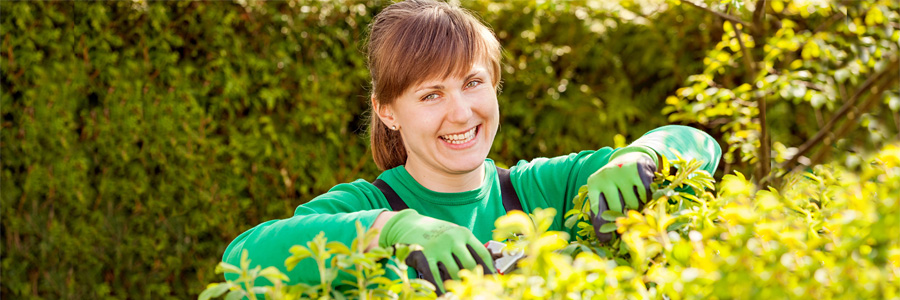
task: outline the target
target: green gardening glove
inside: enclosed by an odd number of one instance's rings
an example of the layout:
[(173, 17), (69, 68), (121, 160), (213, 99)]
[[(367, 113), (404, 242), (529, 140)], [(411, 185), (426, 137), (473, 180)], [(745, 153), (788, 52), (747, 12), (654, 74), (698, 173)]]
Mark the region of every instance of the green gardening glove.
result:
[(602, 242), (607, 241), (612, 238), (612, 233), (602, 233), (598, 230), (608, 221), (601, 218), (601, 214), (607, 210), (623, 212), (625, 208), (637, 210), (651, 198), (650, 186), (658, 165), (656, 152), (646, 146), (629, 146), (620, 149), (613, 153), (608, 163), (590, 176), (587, 181), (588, 195), (591, 205), (591, 220), (598, 238)]
[(443, 295), (443, 280), (459, 279), (457, 274), (460, 269), (473, 269), (478, 265), (482, 266), (485, 274), (492, 274), (494, 269), (490, 253), (468, 229), (452, 223), (421, 215), (411, 209), (404, 209), (389, 219), (382, 229), (379, 240), (379, 246), (386, 247), (397, 244), (419, 244), (424, 250), (412, 252), (407, 259), (406, 263), (420, 273), (424, 279), (435, 285), (437, 296)]

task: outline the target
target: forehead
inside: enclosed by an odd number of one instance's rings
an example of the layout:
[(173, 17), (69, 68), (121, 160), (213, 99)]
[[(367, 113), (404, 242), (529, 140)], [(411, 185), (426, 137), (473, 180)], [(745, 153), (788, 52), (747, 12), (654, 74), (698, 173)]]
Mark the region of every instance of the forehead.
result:
[(415, 82), (412, 87), (417, 88), (434, 85), (438, 84), (445, 81), (452, 81), (461, 80), (471, 75), (490, 76), (490, 72), (488, 72), (486, 61), (476, 60), (467, 68), (460, 66), (455, 70), (448, 70), (445, 72), (430, 72)]

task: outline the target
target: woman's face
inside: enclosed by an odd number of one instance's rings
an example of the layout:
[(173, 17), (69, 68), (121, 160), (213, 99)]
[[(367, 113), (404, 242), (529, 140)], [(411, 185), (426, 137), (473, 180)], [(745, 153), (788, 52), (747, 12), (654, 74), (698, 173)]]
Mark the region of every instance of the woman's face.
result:
[(388, 123), (388, 127), (395, 124), (399, 127), (408, 156), (406, 164), (406, 168), (426, 168), (449, 174), (461, 174), (473, 171), (482, 165), (490, 150), (499, 125), (499, 113), (497, 97), (488, 69), (481, 63), (477, 63), (461, 78), (453, 76), (443, 79), (426, 80), (420, 84), (413, 86), (398, 98), (389, 108), (393, 114), (393, 124)]

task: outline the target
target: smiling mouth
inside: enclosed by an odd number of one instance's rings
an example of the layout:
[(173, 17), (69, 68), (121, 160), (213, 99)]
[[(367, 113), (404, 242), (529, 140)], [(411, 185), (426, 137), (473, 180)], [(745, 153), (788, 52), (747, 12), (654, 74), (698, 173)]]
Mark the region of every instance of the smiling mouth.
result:
[(440, 136), (441, 139), (451, 144), (463, 144), (468, 142), (472, 140), (477, 135), (478, 129), (482, 126), (479, 125), (463, 133), (457, 134), (451, 134)]

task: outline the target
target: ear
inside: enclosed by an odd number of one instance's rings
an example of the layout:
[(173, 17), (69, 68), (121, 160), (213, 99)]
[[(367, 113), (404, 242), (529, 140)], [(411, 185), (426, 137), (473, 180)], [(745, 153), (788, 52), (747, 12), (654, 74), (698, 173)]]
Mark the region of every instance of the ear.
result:
[(373, 110), (374, 112), (386, 127), (390, 128), (396, 124), (396, 120), (392, 109), (390, 105), (384, 104), (380, 104), (376, 99), (374, 95), (369, 99), (372, 103)]

